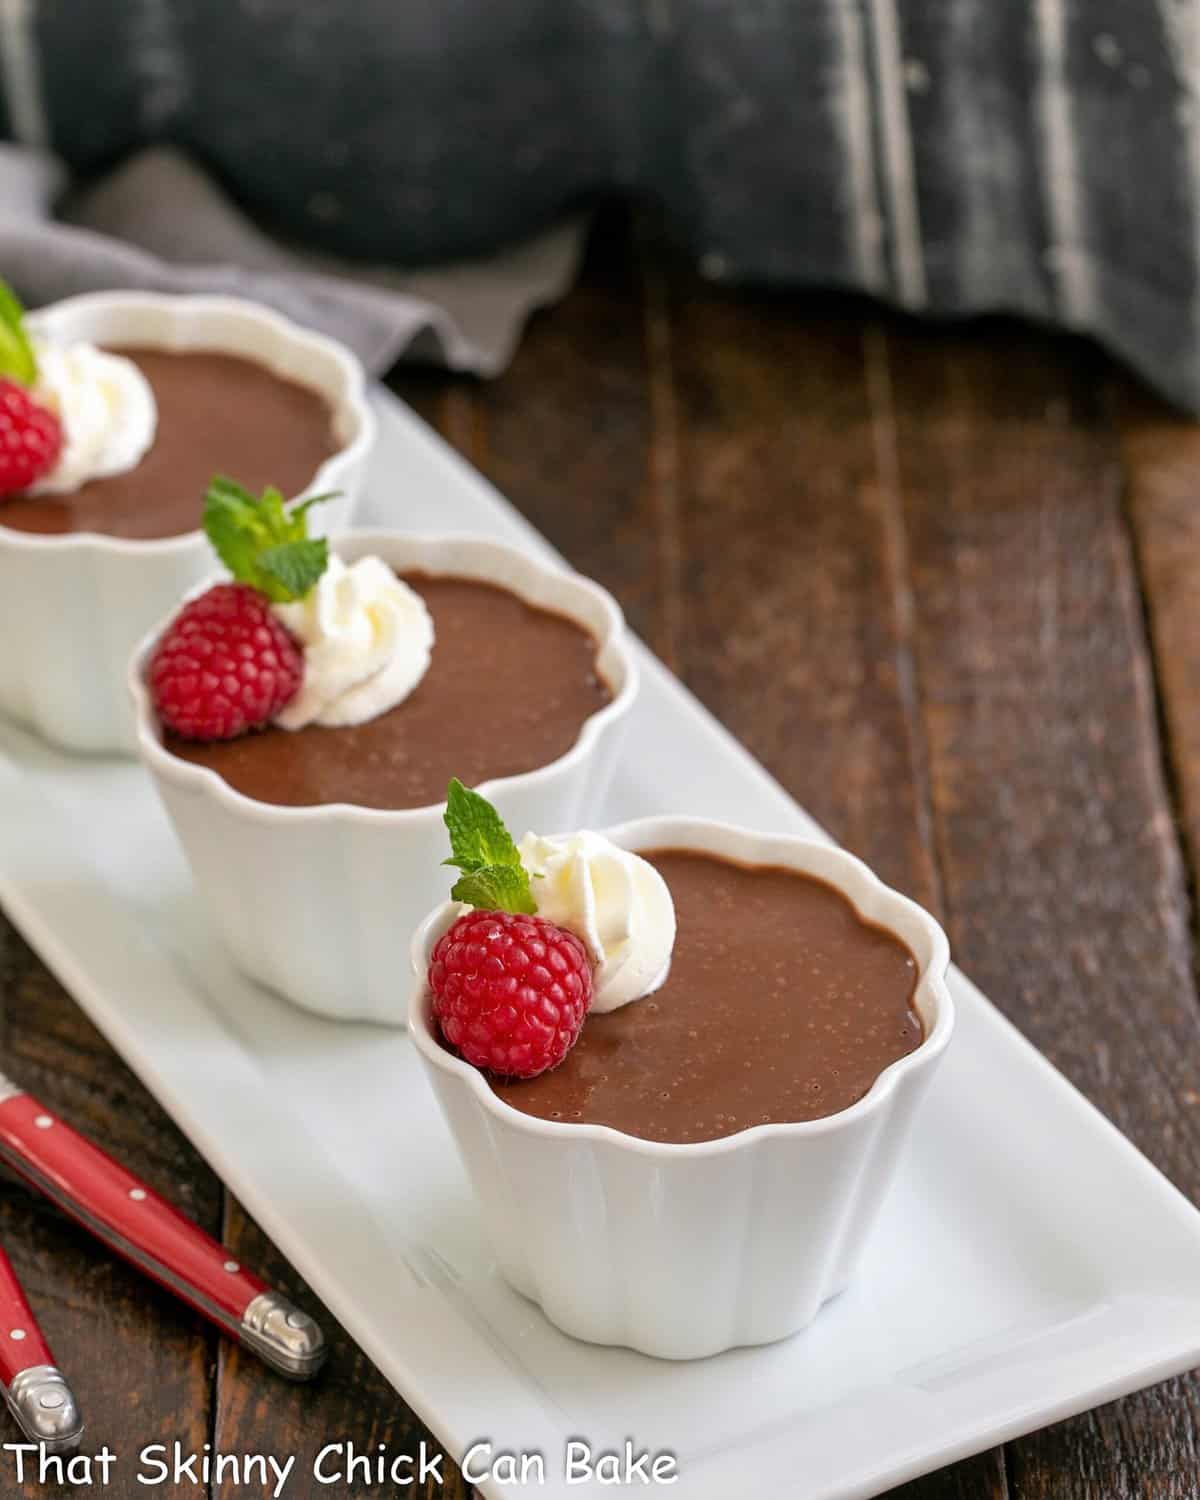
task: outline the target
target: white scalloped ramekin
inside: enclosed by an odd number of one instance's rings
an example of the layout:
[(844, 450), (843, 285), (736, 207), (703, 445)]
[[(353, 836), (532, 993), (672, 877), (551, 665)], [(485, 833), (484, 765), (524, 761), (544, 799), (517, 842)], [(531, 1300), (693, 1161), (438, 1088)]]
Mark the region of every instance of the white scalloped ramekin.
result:
[[(919, 970), (914, 1002), (927, 1034), (918, 1049), (887, 1067), (862, 1099), (840, 1113), (809, 1122), (763, 1124), (714, 1141), (676, 1144), (645, 1141), (609, 1127), (542, 1120), (522, 1113), (496, 1097), (484, 1075), (440, 1044), (425, 978), (432, 948), (462, 908), (447, 902), (426, 917), (413, 938), (410, 1031), (467, 1166), (500, 1269), (512, 1286), (535, 1303), (566, 1333), (589, 1342), (624, 1346), (662, 1358), (689, 1359), (779, 1339), (808, 1326), (823, 1303), (845, 1288), (894, 1174), (915, 1109), (952, 1034), (955, 1013), (946, 982), (949, 948), (941, 927), (916, 904), (883, 884), (861, 861), (835, 847), (786, 836), (770, 836), (700, 819), (651, 818), (607, 830), (614, 842), (635, 850), (694, 849), (744, 863), (783, 866), (818, 877), (844, 893), (863, 917), (894, 932), (913, 951)], [(544, 815), (536, 826), (562, 828)]]
[[(449, 851), (442, 804), (402, 810), (379, 810), (343, 804), (284, 808), (247, 798), (211, 770), (180, 759), (164, 748), (145, 682), (145, 669), (161, 627), (137, 651), (130, 669), (139, 750), (179, 835), (212, 924), (241, 971), (309, 1010), (338, 1019), (406, 1025), (410, 937), (416, 924), (456, 877), (442, 865)], [(513, 829), (575, 826), (595, 815), (615, 767), (625, 723), (637, 692), (637, 676), (619, 606), (603, 588), (561, 566), (543, 564), (508, 546), (473, 537), (420, 538), (389, 532), (359, 532), (337, 539), (336, 550), (347, 562), (374, 553), (394, 568), (500, 584), (528, 602), (570, 617), (597, 638), (599, 669), (613, 691), (611, 700), (586, 720), (574, 745), (554, 762), (531, 771), (479, 784)]]
[[(76, 752), (133, 752), (134, 742), (126, 683), (129, 655), (146, 632), (191, 588), (214, 571), (214, 556), (201, 530), (156, 540), (129, 540), (88, 532), (44, 536), (4, 527), (0, 511), (0, 712), (32, 727), (53, 743)], [(375, 418), (367, 399), (363, 369), (349, 350), (256, 304), (231, 298), (116, 292), (76, 296), (28, 315), (29, 330), (56, 339), (145, 346), (174, 351), (203, 350), (243, 356), (321, 393), (330, 404), (339, 450), (321, 465), (303, 495), (337, 489), (341, 496), (312, 512), (315, 531), (334, 531), (349, 527), (374, 438)]]

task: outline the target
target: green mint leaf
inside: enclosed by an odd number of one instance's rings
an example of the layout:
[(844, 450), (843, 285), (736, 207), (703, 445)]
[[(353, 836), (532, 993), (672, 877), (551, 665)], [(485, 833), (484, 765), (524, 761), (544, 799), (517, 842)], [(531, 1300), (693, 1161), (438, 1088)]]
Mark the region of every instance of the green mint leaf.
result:
[(254, 562), (266, 539), (257, 521), (252, 497), (230, 482), (214, 482), (206, 494), (203, 515), (203, 527), (213, 549), (232, 575), (239, 580), (249, 581), (254, 571)]
[(305, 525), (298, 527), (291, 524), (286, 510), (282, 493), (275, 486), (267, 486), (256, 503), (258, 521), (275, 541), (280, 542), (298, 539), (307, 534)]
[(473, 870), (460, 876), (451, 890), (451, 898), (488, 911), (500, 910), (514, 913), (535, 914), (536, 906), (531, 894), (527, 874), (521, 866), (493, 865)]
[(204, 498), (203, 527), (212, 547), (234, 578), (258, 589), (274, 602), (291, 602), (304, 598), (322, 575), (328, 562), (328, 542), (308, 537), (307, 514), (312, 505), (332, 497), (332, 493), (312, 497), (289, 512), (284, 497), (277, 488), (269, 486), (257, 497), (229, 477), (216, 475), (211, 482)]
[(451, 856), (445, 863), (467, 872), (489, 866), (505, 866), (520, 867), (520, 857), (515, 844), (499, 815), (489, 802), (478, 793), (466, 787), (456, 778), (451, 778), (447, 793), (447, 803), (444, 819), (450, 836)]
[(496, 810), (484, 797), (453, 777), (449, 783), (444, 818), (450, 837), (452, 856), (443, 862), (464, 872), (451, 891), (452, 898), (486, 910), (501, 910), (532, 915), (536, 910), (528, 874), (522, 865), (516, 845)]
[(37, 364), (30, 341), (24, 327), (24, 310), (19, 300), (7, 284), (0, 280), (0, 375), (11, 379), (24, 386), (32, 386), (37, 379)]
[(271, 579), (284, 591), (286, 600), (293, 601), (303, 599), (324, 573), (328, 562), (328, 543), (324, 537), (281, 543), (260, 553), (257, 559), (257, 569)]

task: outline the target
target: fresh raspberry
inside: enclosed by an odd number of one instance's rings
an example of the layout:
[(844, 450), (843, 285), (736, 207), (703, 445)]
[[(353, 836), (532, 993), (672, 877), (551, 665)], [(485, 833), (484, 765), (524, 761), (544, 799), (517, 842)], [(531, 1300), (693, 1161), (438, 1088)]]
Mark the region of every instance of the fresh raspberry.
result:
[(230, 739), (269, 723), (296, 694), (303, 680), (304, 662), (300, 647), (273, 614), (267, 597), (247, 584), (218, 584), (184, 606), (162, 636), (150, 664), (149, 679), (153, 700), (163, 724), (182, 737), (206, 741)]
[(584, 944), (572, 933), (540, 917), (474, 909), (458, 919), (435, 945), (428, 973), (434, 1012), (446, 1040), (471, 1064), (501, 1076), (531, 1078), (558, 1065), (576, 1041), (592, 998), (592, 968)]
[(61, 423), (55, 412), (36, 401), (25, 387), (9, 379), (0, 379), (0, 496), (10, 495), (27, 489), (53, 469), (61, 452), (63, 437)]

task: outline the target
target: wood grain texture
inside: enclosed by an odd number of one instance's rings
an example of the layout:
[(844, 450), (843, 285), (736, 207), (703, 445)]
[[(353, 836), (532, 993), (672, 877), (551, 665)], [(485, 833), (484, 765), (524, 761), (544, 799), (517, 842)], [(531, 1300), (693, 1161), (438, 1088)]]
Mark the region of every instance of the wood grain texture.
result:
[[(1010, 1489), (1004, 1449), (994, 1449), (949, 1466), (886, 1492), (885, 1500), (1009, 1500), (1014, 1492)], [(1066, 1500), (1071, 1491), (1064, 1489), (1061, 1500)]]
[(938, 906), (914, 691), (907, 547), (897, 507), (894, 432), (874, 414), (878, 362), (870, 357), (873, 334), (851, 307), (829, 314), (809, 305), (706, 294), (688, 277), (674, 288), (672, 376), (678, 395), (682, 476), (680, 512), (684, 626), (680, 668), (685, 681), (819, 820), (893, 882), (928, 904)]
[[(1091, 353), (1006, 328), (993, 327), (986, 339), (897, 329), (889, 340), (902, 485), (913, 572), (917, 666), (929, 754), (935, 830), (952, 944), (961, 963), (1030, 1038), (1192, 1198), (1200, 1192), (1200, 1121), (1194, 1103), (1200, 1040), (1184, 872), (1172, 828), (1131, 544), (1122, 513), (1121, 459), (1099, 398), (1103, 375)], [(1014, 1497), (1195, 1495), (1195, 1471), (1189, 1453), (1199, 1410), (1195, 1381), (1188, 1377), (1009, 1445), (1010, 1486)]]
[(1200, 426), (1177, 416), (1124, 380), (1117, 385), (1115, 398), (1126, 479), (1127, 512), (1136, 550), (1146, 614), (1153, 639), (1162, 715), (1167, 732), (1173, 782), (1193, 871), (1200, 859), (1200, 608), (1196, 607), (1200, 577)]

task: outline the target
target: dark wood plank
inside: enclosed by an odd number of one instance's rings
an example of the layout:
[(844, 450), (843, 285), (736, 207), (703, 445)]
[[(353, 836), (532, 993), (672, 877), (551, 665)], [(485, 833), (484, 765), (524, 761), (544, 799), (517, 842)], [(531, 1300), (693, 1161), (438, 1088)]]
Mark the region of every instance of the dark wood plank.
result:
[[(81, 1452), (94, 1455), (106, 1445), (119, 1456), (107, 1494), (115, 1499), (145, 1492), (133, 1478), (137, 1455), (145, 1444), (181, 1442), (200, 1451), (208, 1436), (215, 1339), (203, 1321), (79, 1230), (42, 1199), (16, 1184), (6, 1184), (0, 1196), (0, 1235), (55, 1356), (73, 1384), (89, 1428)], [(219, 1225), (221, 1187), (214, 1175), (137, 1082), (5, 919), (0, 915), (0, 1068), (214, 1233)], [(42, 1498), (49, 1490), (32, 1482), (18, 1488), (6, 1454), (0, 1493)], [(2, 1442), (20, 1441), (5, 1413)]]
[(1200, 1192), (1200, 1123), (1183, 1098), (1200, 1062), (1200, 1030), (1188, 937), (1189, 904), (1170, 815), (1134, 561), (1121, 506), (1122, 473), (1106, 410), (1098, 399), (1104, 371), (1080, 350), (1005, 327), (984, 340), (906, 330), (892, 340), (899, 444), (916, 602), (918, 664), (930, 760), (936, 832), (958, 952), (965, 965), (1034, 1039), (1188, 1194)]
[(687, 683), (816, 817), (885, 876), (927, 904), (938, 905), (915, 707), (905, 546), (890, 475), (895, 463), (893, 435), (871, 415), (871, 385), (879, 375), (854, 306), (830, 313), (813, 301), (738, 298), (707, 291), (681, 271), (673, 296), (673, 365), (681, 427), (681, 541), (685, 610), (680, 667)]
[[(882, 1500), (1008, 1500), (1012, 1492), (1009, 1487), (1004, 1449), (993, 1449), (886, 1492)], [(1072, 1500), (1073, 1492), (1065, 1485), (1057, 1500)]]
[(1126, 476), (1127, 514), (1134, 538), (1146, 610), (1154, 645), (1157, 677), (1175, 791), (1193, 873), (1200, 867), (1200, 608), (1197, 603), (1200, 574), (1200, 425), (1176, 414), (1128, 380), (1118, 382), (1115, 398)]
[[(958, 959), (1048, 1056), (1192, 1198), (1200, 1192), (1200, 1119), (1194, 1106), (1200, 1039), (1184, 876), (1172, 827), (1132, 550), (1121, 509), (1121, 465), (1102, 402), (1103, 365), (1082, 347), (1001, 326), (984, 337), (923, 332), (897, 324), (888, 344), (914, 592), (918, 673), (929, 754), (935, 830), (951, 937)], [(1195, 1382), (1172, 1383), (1010, 1445), (1009, 1474), (1014, 1497), (1195, 1495), (1190, 1438), (1200, 1413)]]

